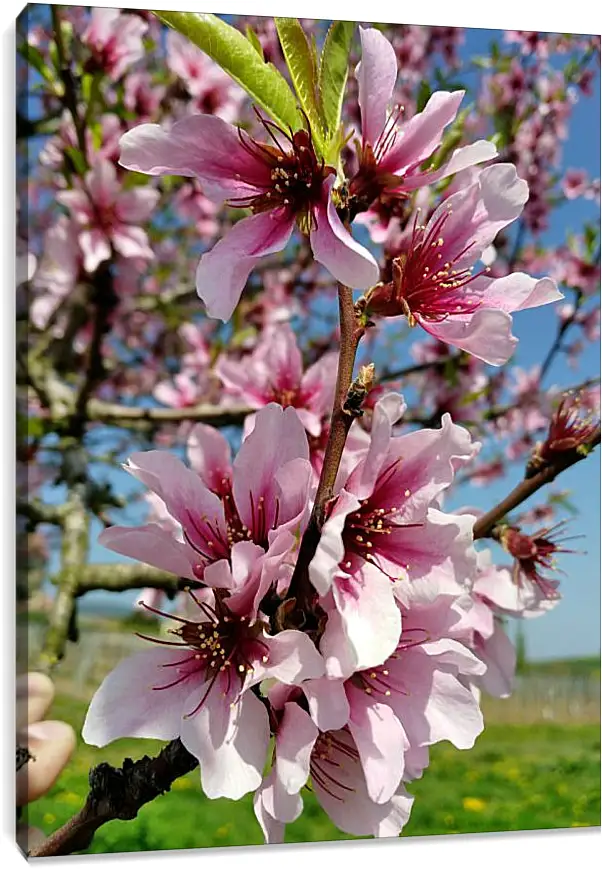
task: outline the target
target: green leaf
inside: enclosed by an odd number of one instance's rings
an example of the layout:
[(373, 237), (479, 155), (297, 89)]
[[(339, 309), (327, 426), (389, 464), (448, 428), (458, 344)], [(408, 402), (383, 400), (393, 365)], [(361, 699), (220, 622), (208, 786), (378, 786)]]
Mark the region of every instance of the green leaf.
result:
[(87, 170), (86, 162), (83, 154), (78, 148), (67, 146), (64, 150), (71, 162), (73, 167), (78, 175), (83, 176), (86, 174)]
[(323, 153), (325, 141), (325, 124), (317, 94), (317, 68), (314, 51), (297, 19), (276, 17), (275, 22), (280, 42), (290, 75), (302, 108), (307, 116), (316, 148), (319, 152)]
[(356, 22), (336, 21), (330, 27), (326, 36), (321, 56), (318, 77), (318, 92), (320, 97), (322, 113), (326, 123), (329, 138), (332, 142), (338, 134), (340, 126), (343, 101), (348, 74), (348, 58)]
[(302, 122), (295, 97), (286, 81), (273, 64), (264, 62), (251, 42), (239, 31), (212, 14), (163, 11), (154, 11), (155, 15), (165, 24), (188, 38), (226, 71), (276, 123), (285, 128), (300, 129)]
[(21, 43), (18, 48), (18, 51), (25, 60), (47, 81), (51, 84), (54, 84), (54, 77), (52, 72), (47, 65), (43, 56), (38, 48), (27, 43)]
[(416, 114), (423, 111), (432, 93), (430, 85), (427, 79), (422, 79), (419, 86), (416, 101)]
[(263, 61), (265, 62), (264, 51), (258, 36), (251, 26), (247, 24), (245, 30), (247, 38), (251, 44), (255, 49), (258, 53)]

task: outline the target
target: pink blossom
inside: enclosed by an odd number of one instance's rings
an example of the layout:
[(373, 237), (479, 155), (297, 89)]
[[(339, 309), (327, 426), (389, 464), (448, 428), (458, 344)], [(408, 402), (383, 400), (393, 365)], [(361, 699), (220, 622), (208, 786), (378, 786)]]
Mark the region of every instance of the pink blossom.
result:
[(157, 125), (141, 125), (127, 132), (121, 139), (121, 165), (151, 175), (181, 175), (200, 178), (206, 194), (236, 207), (252, 208), (253, 214), (241, 220), (208, 252), (202, 256), (196, 274), (197, 293), (205, 303), (209, 315), (227, 321), (233, 313), (250, 272), (261, 257), (285, 249), (296, 223), (309, 235), (314, 258), (328, 269), (339, 280), (350, 286), (366, 289), (378, 279), (378, 267), (372, 255), (357, 243), (343, 226), (330, 197), (334, 170), (319, 161), (314, 151), (311, 136), (305, 129), (290, 135), (266, 120), (262, 120), (266, 133), (276, 137), (277, 145), (259, 142), (244, 132), (211, 115), (194, 115), (178, 121), (168, 132)]
[[(309, 777), (314, 793), (332, 820), (344, 831), (360, 835), (389, 836), (399, 833), (410, 811), (403, 783), (419, 777), (428, 763), (428, 746), (447, 739), (460, 749), (471, 748), (484, 725), (475, 695), (462, 681), (483, 675), (486, 666), (465, 646), (450, 635), (463, 616), (463, 610), (453, 607), (457, 596), (445, 593), (436, 582), (425, 580), (405, 585), (400, 603), (403, 631), (392, 654), (381, 664), (354, 673), (346, 679), (321, 678), (305, 681), (299, 688), (280, 692), (281, 704), (274, 689), (267, 694), (280, 722), (276, 734), (274, 763), (255, 798), (255, 811), (269, 843), (281, 840), (284, 824), (294, 820), (303, 807), (298, 791)], [(303, 692), (309, 713), (292, 701)]]
[(79, 227), (78, 241), (84, 257), (84, 268), (92, 274), (102, 262), (112, 258), (112, 246), (118, 254), (125, 258), (153, 259), (154, 254), (149, 246), (146, 232), (138, 225), (148, 219), (155, 207), (159, 198), (159, 192), (149, 187), (137, 187), (130, 190), (123, 190), (113, 164), (102, 159), (85, 176), (85, 186), (62, 191), (57, 196), (58, 201), (69, 209), (74, 221)]
[(188, 345), (188, 349), (182, 354), (182, 368), (187, 370), (199, 372), (206, 370), (211, 361), (210, 348), (205, 331), (202, 325), (194, 323), (184, 323), (179, 327), (178, 332)]
[(589, 186), (587, 173), (583, 170), (572, 169), (568, 169), (565, 173), (561, 183), (562, 190), (567, 199), (574, 199), (584, 195), (588, 191)]
[(202, 789), (209, 798), (227, 797), (235, 800), (260, 786), (270, 738), (269, 716), (264, 705), (250, 689), (265, 679), (276, 679), (285, 684), (300, 684), (304, 679), (318, 678), (323, 672), (323, 661), (308, 636), (292, 629), (271, 636), (263, 616), (247, 605), (255, 600), (267, 555), (251, 542), (239, 542), (233, 546), (231, 567), (224, 559), (205, 573), (205, 583), (211, 588), (189, 593), (198, 608), (196, 619), (161, 614), (177, 622), (172, 641), (152, 639), (159, 647), (124, 659), (104, 680), (91, 701), (81, 735), (87, 743), (101, 747), (123, 736), (171, 740), (179, 736), (187, 750), (200, 760)]
[(160, 497), (174, 522), (173, 531), (155, 523), (133, 528), (114, 526), (101, 532), (98, 542), (118, 553), (192, 580), (206, 578), (208, 566), (228, 558), (234, 545), (239, 542), (252, 542), (257, 549), (270, 550), (271, 563), (279, 569), (272, 575), (266, 574), (264, 594), (268, 592), (272, 582), (281, 579), (280, 567), (295, 545), (294, 532), (302, 531), (307, 518), (309, 488), (312, 476), (305, 431), (294, 409), (271, 404), (257, 413), (254, 432), (245, 440), (232, 465), (229, 445), (219, 432), (203, 424), (197, 424), (191, 432), (188, 450), (192, 470), (170, 453), (156, 450), (132, 454), (124, 468)]
[(194, 181), (190, 184), (186, 183), (179, 188), (174, 197), (173, 204), (174, 209), (184, 218), (193, 222), (198, 233), (203, 240), (213, 239), (218, 234), (219, 226), (217, 218), (218, 206), (202, 193)]
[(413, 798), (408, 795), (403, 786), (387, 801), (377, 804), (370, 797), (357, 745), (349, 729), (345, 727), (320, 731), (307, 712), (294, 702), (286, 702), (281, 712), (279, 725), (276, 732), (274, 761), (271, 773), (264, 780), (254, 799), (254, 809), (267, 843), (283, 842), (285, 823), (293, 821), (302, 813), (303, 803), (299, 793), (310, 777), (315, 795), (325, 811), (338, 828), (347, 833), (361, 836), (371, 835), (377, 837), (397, 836), (409, 818)]
[(505, 473), (505, 466), (503, 460), (499, 457), (486, 462), (482, 463), (474, 468), (470, 475), (470, 480), (473, 485), (480, 487), (485, 486), (493, 480), (499, 479)]
[(153, 390), (153, 395), (156, 400), (169, 407), (180, 408), (190, 407), (200, 403), (202, 396), (202, 388), (194, 377), (189, 373), (185, 371), (175, 375), (172, 382), (164, 381), (157, 384)]
[(512, 354), (518, 340), (511, 334), (512, 312), (547, 304), (563, 298), (550, 278), (536, 279), (519, 271), (499, 278), (487, 277), (488, 268), (474, 275), (472, 268), (499, 232), (519, 216), (528, 197), (527, 183), (517, 177), (516, 169), (510, 164), (498, 164), (482, 170), (474, 184), (451, 196), (438, 206), (425, 227), (415, 219), (407, 250), (394, 263), (393, 282), (375, 289), (368, 297), (370, 311), (390, 316), (404, 314), (411, 325), (418, 324), (439, 340), (460, 348), (492, 365), (503, 365)]
[(245, 99), (245, 94), (227, 73), (191, 42), (189, 38), (175, 31), (169, 30), (166, 37), (167, 63), (171, 71), (180, 78), (193, 98), (195, 111), (217, 116), (225, 121), (232, 123), (236, 120), (240, 112), (241, 106)]
[(362, 59), (356, 70), (362, 123), (362, 140), (360, 166), (349, 186), (350, 195), (365, 209), (384, 193), (393, 191), (398, 195), (435, 182), (468, 167), (490, 160), (497, 155), (496, 147), (488, 141), (480, 141), (456, 150), (448, 162), (438, 170), (421, 171), (421, 165), (439, 148), (445, 127), (455, 119), (464, 91), (449, 93), (439, 91), (432, 95), (423, 111), (398, 127), (397, 123), (401, 109), (387, 115), (397, 76), (397, 62), (394, 49), (386, 38), (376, 29), (360, 27)]
[(560, 545), (571, 538), (559, 538), (558, 533), (564, 530), (565, 522), (561, 522), (551, 527), (540, 529), (529, 536), (516, 527), (506, 526), (499, 532), (499, 540), (503, 547), (514, 559), (512, 570), (512, 579), (514, 586), (521, 590), (522, 596), (525, 596), (534, 603), (529, 609), (536, 610), (542, 601), (555, 602), (561, 597), (558, 589), (560, 582), (551, 574), (557, 568), (556, 557), (558, 553), (572, 553), (576, 552)]
[(453, 481), (456, 470), (471, 460), (481, 445), (472, 442), (467, 431), (452, 423), (449, 415), (444, 415), (441, 430), (423, 430), (392, 438), (392, 426), (402, 410), (401, 397), (391, 394), (378, 402), (375, 408), (369, 446), (357, 459), (346, 479), (339, 476), (340, 491), (328, 514), (316, 552), (309, 569), (310, 579), (322, 599), (322, 605), (329, 617), (321, 647), (332, 674), (340, 676), (358, 669), (380, 664), (396, 647), (400, 634), (400, 617), (395, 597), (405, 582), (417, 580), (428, 575), (456, 590), (471, 577), (476, 564), (472, 541), (472, 517), (446, 514), (438, 509), (438, 500)]
[(39, 329), (45, 329), (58, 306), (67, 298), (74, 288), (78, 279), (82, 265), (82, 258), (77, 241), (78, 227), (65, 215), (58, 217), (56, 223), (45, 233), (43, 253), (33, 279), (33, 286), (39, 293), (31, 304), (29, 314), (32, 323)]
[[(106, 113), (100, 117), (100, 143), (96, 141), (93, 131), (87, 127), (85, 132), (86, 155), (91, 166), (100, 161), (108, 160), (113, 161), (117, 159), (119, 138), (122, 134), (122, 126), (118, 115)], [(63, 171), (67, 158), (66, 149), (71, 148), (80, 149), (72, 117), (66, 109), (61, 119), (57, 135), (49, 138), (44, 144), (39, 157), (40, 164), (51, 169)], [(58, 186), (65, 186), (65, 181), (61, 175), (56, 175), (53, 179)]]
[(130, 73), (126, 78), (124, 84), (124, 105), (129, 112), (133, 113), (137, 121), (148, 118), (149, 119), (156, 115), (165, 92), (165, 88), (160, 85), (154, 85), (150, 73), (143, 71)]
[(253, 407), (260, 408), (274, 401), (284, 407), (291, 406), (296, 408), (299, 417), (310, 435), (319, 437), (326, 415), (331, 411), (335, 385), (337, 357), (336, 353), (326, 354), (304, 373), (302, 357), (293, 331), (287, 323), (266, 329), (252, 354), (237, 361), (224, 356), (218, 359), (215, 370), (228, 392)]
[(142, 39), (149, 26), (137, 15), (124, 14), (118, 9), (93, 7), (88, 25), (81, 37), (83, 43), (91, 50), (94, 61), (103, 71), (115, 81), (120, 79), (130, 66), (142, 58), (144, 54), (144, 47)]

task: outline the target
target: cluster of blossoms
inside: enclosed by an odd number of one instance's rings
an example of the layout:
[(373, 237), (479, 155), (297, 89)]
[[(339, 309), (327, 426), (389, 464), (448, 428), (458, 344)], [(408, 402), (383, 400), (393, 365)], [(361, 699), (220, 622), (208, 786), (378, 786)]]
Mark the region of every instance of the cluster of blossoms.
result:
[[(441, 500), (458, 470), (470, 463), (481, 447), (444, 412), (440, 428), (395, 435), (405, 404), (397, 393), (388, 393), (374, 403), (370, 432), (349, 440), (309, 567), (305, 631), (286, 622), (294, 598), (287, 597), (302, 539), (310, 519), (319, 468), (309, 448), (324, 431), (334, 391), (335, 360), (327, 354), (305, 372), (293, 332), (287, 324), (269, 327), (243, 362), (222, 354), (214, 370), (227, 393), (259, 410), (246, 424), (243, 444), (232, 463), (228, 442), (209, 426), (195, 425), (188, 438), (189, 468), (169, 453), (134, 453), (125, 468), (150, 489), (157, 520), (137, 529), (115, 526), (101, 533), (104, 546), (186, 579), (188, 601), (181, 615), (170, 615), (143, 601), (146, 610), (172, 619), (176, 626), (152, 648), (122, 662), (105, 680), (92, 701), (84, 728), (85, 740), (101, 746), (121, 736), (179, 738), (200, 763), (202, 786), (207, 796), (236, 798), (253, 791), (255, 811), (267, 842), (283, 841), (285, 825), (302, 813), (301, 790), (309, 783), (326, 812), (343, 831), (358, 835), (398, 835), (409, 816), (412, 800), (405, 787), (428, 765), (428, 746), (445, 739), (462, 749), (470, 748), (483, 727), (477, 688), (504, 696), (511, 688), (515, 657), (499, 617), (540, 613), (557, 597), (556, 585), (540, 574), (558, 548), (545, 531), (532, 539), (508, 527), (499, 540), (515, 560), (514, 574), (492, 565), (489, 551), (475, 551), (472, 534), (474, 515), (444, 513)], [(204, 193), (252, 211), (200, 259), (195, 283), (210, 316), (229, 319), (251, 271), (261, 257), (283, 249), (295, 227), (309, 236), (313, 256), (340, 281), (367, 291), (360, 304), (366, 316), (403, 316), (441, 341), (496, 366), (505, 363), (514, 349), (510, 313), (562, 299), (553, 281), (518, 273), (490, 278), (487, 268), (472, 272), (498, 233), (520, 216), (530, 192), (510, 163), (477, 168), (497, 155), (486, 140), (458, 149), (438, 170), (423, 171), (457, 112), (464, 92), (433, 94), (423, 111), (404, 123), (389, 108), (398, 72), (395, 51), (380, 31), (360, 29), (363, 56), (356, 72), (361, 123), (356, 167), (344, 201), (333, 194), (335, 170), (317, 157), (309, 128), (289, 133), (261, 118), (267, 141), (256, 139), (217, 114), (188, 114), (166, 130), (152, 123), (137, 126), (121, 137), (121, 166), (152, 175), (178, 175), (200, 179)], [(469, 169), (469, 182), (447, 195), (427, 219), (417, 211), (397, 241), (390, 282), (381, 282), (377, 262), (351, 235), (336, 209), (338, 202), (347, 218)], [(170, 63), (193, 96), (201, 97), (202, 62), (195, 52), (171, 36)], [(166, 386), (154, 392), (166, 401)]]
[[(470, 750), (483, 728), (480, 691), (504, 698), (512, 691), (516, 655), (505, 628), (507, 618), (540, 617), (560, 601), (554, 555), (567, 552), (549, 513), (536, 517), (545, 526), (528, 536), (518, 521), (498, 524), (490, 535), (511, 563), (496, 565), (493, 553), (475, 541), (476, 510), (448, 512), (444, 501), (460, 475), (482, 484), (504, 474), (504, 459), (482, 457), (479, 430), (507, 440), (505, 459), (529, 458), (528, 476), (566, 456), (585, 455), (599, 436), (598, 421), (567, 397), (552, 414), (553, 396), (541, 393), (542, 369), (503, 371), (516, 346), (511, 315), (562, 300), (557, 281), (576, 293), (559, 314), (591, 341), (599, 336), (599, 317), (581, 306), (595, 291), (600, 269), (588, 249), (544, 258), (536, 248), (516, 260), (507, 254), (507, 230), (524, 221), (536, 233), (547, 220), (546, 189), (568, 111), (569, 97), (537, 68), (526, 76), (518, 59), (488, 82), (486, 111), (515, 110), (529, 121), (502, 155), (489, 138), (467, 143), (449, 134), (462, 120), (463, 90), (437, 90), (417, 110), (413, 95), (434, 51), (454, 67), (462, 32), (449, 28), (402, 27), (391, 41), (378, 29), (359, 27), (361, 57), (352, 80), (350, 116), (359, 122), (334, 166), (322, 155), (308, 118), (294, 131), (250, 111), (239, 85), (178, 32), (166, 34), (166, 73), (161, 79), (140, 67), (146, 39), (162, 38), (153, 17), (99, 9), (71, 20), (87, 53), (83, 71), (104, 74), (115, 86), (108, 96), (124, 110), (120, 116), (105, 112), (93, 129), (83, 131), (86, 170), (74, 173), (68, 156), (82, 144), (71, 115), (65, 114), (39, 159), (49, 177), (66, 168), (54, 196), (64, 213), (46, 229), (43, 254), (21, 264), (35, 293), (30, 320), (83, 355), (98, 338), (89, 323), (80, 329), (68, 312), (68, 301), (110, 273), (114, 293), (108, 317), (117, 365), (107, 365), (99, 399), (151, 397), (160, 410), (182, 411), (181, 424), (155, 433), (155, 445), (187, 444), (187, 464), (165, 449), (131, 452), (124, 469), (145, 487), (151, 517), (142, 527), (110, 526), (99, 537), (103, 547), (179, 578), (181, 591), (173, 611), (161, 610), (162, 591), (144, 590), (142, 612), (171, 626), (157, 636), (141, 636), (141, 651), (123, 661), (106, 677), (90, 704), (82, 736), (98, 747), (125, 736), (180, 741), (197, 760), (206, 797), (238, 799), (249, 793), (267, 843), (280, 842), (303, 808), (302, 791), (310, 788), (335, 825), (351, 835), (397, 837), (411, 814), (410, 784), (429, 766), (429, 746), (445, 741)], [(427, 419), (412, 420), (401, 395), (382, 382), (363, 399), (364, 416), (352, 422), (327, 500), (319, 500), (336, 406), (337, 330), (320, 309), (306, 336), (290, 324), (325, 296), (317, 291), (334, 280), (362, 293), (353, 310), (358, 332), (403, 322), (426, 340), (412, 346), (419, 397)], [(230, 440), (186, 411), (203, 405), (243, 415), (242, 444), (233, 459)], [(274, 22), (262, 18), (255, 35), (266, 59), (284, 69)], [(543, 34), (511, 34), (507, 37), (545, 62), (550, 45)], [(595, 180), (566, 175), (565, 196), (596, 196)], [(171, 304), (193, 295), (193, 317), (174, 328)], [(159, 202), (168, 202), (173, 236), (150, 222)], [(271, 265), (293, 239), (301, 246), (297, 263)], [(529, 116), (531, 80), (547, 110)], [(194, 281), (181, 250), (188, 246), (199, 258)], [(359, 223), (371, 242), (362, 245), (352, 233)], [(210, 319), (200, 321), (194, 286)], [(511, 406), (497, 408), (504, 391)], [(306, 565), (304, 546), (315, 541)]]
[[(210, 797), (238, 798), (254, 790), (256, 813), (270, 843), (280, 839), (285, 825), (301, 813), (300, 789), (310, 780), (320, 802), (336, 824), (352, 834), (397, 835), (409, 815), (411, 800), (403, 784), (419, 776), (428, 762), (428, 746), (446, 738), (461, 748), (469, 748), (484, 725), (470, 682), (486, 672), (482, 660), (458, 637), (478, 568), (470, 530), (475, 517), (442, 513), (439, 497), (480, 447), (446, 416), (442, 429), (396, 436), (391, 431), (404, 406), (398, 394), (388, 394), (376, 404), (369, 443), (346, 456), (346, 474), (332, 503), (310, 571), (314, 611), (320, 618), (311, 632), (279, 628), (300, 536), (306, 529), (314, 484), (304, 426), (295, 408), (270, 404), (257, 413), (254, 427), (231, 464), (227, 442), (212, 428), (197, 424), (189, 440), (190, 469), (166, 451), (133, 454), (125, 468), (148, 487), (161, 504), (162, 520), (138, 528), (112, 527), (100, 535), (104, 546), (190, 580), (188, 612), (172, 617), (175, 627), (152, 648), (122, 662), (104, 681), (90, 705), (83, 733), (86, 740), (99, 746), (125, 735), (171, 739), (177, 736), (200, 761), (203, 790)], [(269, 774), (263, 777), (271, 734), (276, 740)]]

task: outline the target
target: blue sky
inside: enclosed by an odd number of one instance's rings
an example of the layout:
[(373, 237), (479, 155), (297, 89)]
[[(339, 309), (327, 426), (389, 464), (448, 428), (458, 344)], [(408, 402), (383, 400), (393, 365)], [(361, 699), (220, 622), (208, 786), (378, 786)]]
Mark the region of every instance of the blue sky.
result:
[[(588, 551), (585, 555), (561, 556), (558, 564), (567, 574), (562, 579), (563, 599), (556, 609), (542, 618), (525, 622), (525, 631), (528, 657), (532, 659), (597, 654), (600, 648), (600, 452), (566, 472), (558, 481), (555, 488), (572, 490), (572, 502), (579, 507), (579, 514), (571, 523), (567, 534), (584, 534), (583, 540), (575, 542), (575, 548)], [(598, 73), (592, 98), (581, 98), (575, 107), (561, 168), (584, 167), (594, 179), (600, 176), (600, 78)], [(556, 318), (553, 312), (545, 308), (515, 316), (515, 333), (521, 342), (514, 360), (526, 368), (541, 361), (553, 340), (556, 329)], [(555, 212), (551, 227), (542, 240), (548, 245), (559, 246), (564, 242), (567, 228), (578, 231), (584, 222), (599, 215), (599, 204), (580, 199), (565, 203)], [(568, 386), (600, 372), (600, 353), (598, 345), (590, 345), (582, 356), (578, 370), (568, 369), (562, 358), (557, 358), (548, 376), (547, 385)], [(465, 504), (486, 509), (501, 499), (521, 476), (520, 468), (515, 468), (512, 480), (496, 481), (487, 487), (465, 489), (445, 505), (450, 510)], [(137, 597), (136, 591), (115, 596), (100, 592), (88, 595), (82, 602), (83, 608), (129, 608)], [(462, 56), (487, 53), (489, 42), (500, 32), (485, 30), (467, 30)], [(116, 471), (106, 475), (115, 485), (116, 491), (124, 494), (140, 490), (126, 472)], [(95, 541), (99, 526), (93, 531), (90, 555), (91, 562), (124, 561), (100, 546)], [(130, 511), (129, 521), (135, 523), (138, 510)], [(49, 498), (62, 501), (62, 494), (56, 491)], [(57, 568), (56, 556), (51, 560), (51, 572)], [(501, 563), (505, 556), (499, 551), (495, 555)], [(403, 356), (397, 361), (401, 367), (405, 362)], [(542, 498), (534, 497), (533, 503), (542, 502)]]

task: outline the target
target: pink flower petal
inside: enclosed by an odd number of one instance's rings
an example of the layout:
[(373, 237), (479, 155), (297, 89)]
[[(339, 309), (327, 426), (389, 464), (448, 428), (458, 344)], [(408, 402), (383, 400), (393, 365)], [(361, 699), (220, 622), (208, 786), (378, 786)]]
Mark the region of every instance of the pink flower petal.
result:
[(428, 172), (422, 172), (418, 170), (405, 176), (403, 180), (403, 189), (407, 192), (429, 185), (474, 166), (494, 159), (498, 153), (494, 144), (486, 140), (479, 140), (471, 144), (455, 150), (449, 161), (436, 171)]
[(345, 555), (345, 549), (342, 538), (342, 533), (348, 515), (357, 510), (360, 505), (359, 500), (344, 489), (339, 495), (336, 503), (322, 529), (320, 539), (314, 556), (309, 566), (309, 576), (310, 580), (320, 595), (326, 595), (332, 585), (334, 578), (340, 571), (339, 567)]
[[(332, 600), (332, 593), (328, 594), (326, 601), (331, 600), (327, 608), (328, 616), (325, 630), (320, 641), (320, 651), (324, 657), (327, 676), (332, 679), (344, 679), (349, 677), (357, 670), (357, 659), (347, 637), (345, 626), (341, 613), (336, 609)], [(323, 598), (321, 604), (326, 606)]]
[(483, 642), (479, 649), (479, 653), (487, 667), (486, 673), (482, 677), (480, 682), (484, 690), (489, 694), (495, 697), (505, 698), (512, 694), (514, 686), (514, 680), (516, 665), (516, 651), (502, 626), (497, 622), (492, 636)]
[(231, 479), (231, 449), (229, 443), (219, 431), (210, 426), (198, 423), (194, 425), (188, 438), (187, 447), (187, 455), (191, 466), (211, 491), (218, 492), (223, 489), (223, 481)]
[(515, 272), (506, 276), (495, 279), (491, 282), (485, 291), (483, 299), (483, 306), (495, 308), (509, 313), (559, 301), (565, 297), (559, 292), (554, 281), (550, 278), (536, 279), (522, 272)]
[(93, 274), (101, 263), (110, 259), (112, 255), (110, 243), (103, 231), (99, 229), (92, 229), (88, 230), (84, 230), (80, 233), (79, 242), (84, 258), (84, 268), (88, 273)]
[(258, 788), (261, 783), (263, 769), (266, 761), (270, 732), (267, 712), (263, 703), (250, 692), (246, 692), (236, 706), (223, 742), (219, 745), (213, 745), (208, 733), (209, 706), (204, 705), (196, 715), (183, 720), (180, 737), (187, 750), (199, 759), (203, 791), (211, 799), (222, 797), (238, 800), (246, 794)]
[(276, 774), (285, 791), (291, 795), (297, 793), (306, 784), (310, 770), (310, 758), (312, 750), (319, 734), (319, 730), (310, 717), (298, 704), (289, 702), (285, 704), (283, 717), (276, 736), (276, 759), (275, 764)]
[(512, 334), (512, 319), (506, 312), (491, 308), (479, 308), (469, 320), (462, 320), (453, 316), (439, 323), (435, 323), (417, 318), (426, 331), (444, 343), (457, 347), (493, 366), (500, 366), (506, 363), (514, 353), (518, 340)]
[(342, 679), (331, 679), (325, 677), (316, 679), (304, 681), (301, 687), (307, 699), (311, 717), (321, 731), (337, 730), (344, 727), (348, 722), (350, 710)]
[(323, 200), (315, 209), (315, 228), (310, 231), (310, 243), (315, 259), (323, 265), (333, 276), (336, 280), (349, 287), (360, 289), (367, 289), (379, 281), (379, 268), (373, 256), (355, 240), (345, 228), (338, 215), (330, 194), (334, 180), (330, 178), (324, 182)]
[(357, 747), (370, 798), (379, 804), (385, 803), (395, 794), (404, 773), (404, 753), (410, 745), (402, 726), (392, 710), (387, 704), (377, 703), (362, 691), (350, 685), (349, 694), (351, 709), (349, 728)]
[(175, 686), (165, 689), (156, 689), (152, 687), (167, 685), (175, 679), (175, 668), (163, 667), (190, 657), (189, 650), (174, 651), (154, 647), (124, 659), (110, 672), (94, 695), (88, 709), (82, 731), (82, 736), (86, 743), (97, 746), (104, 746), (113, 741), (125, 737), (152, 738), (162, 740), (174, 740), (179, 734), (186, 701), (198, 677), (192, 676)]
[(193, 571), (193, 565), (199, 562), (199, 558), (189, 546), (175, 539), (174, 534), (154, 522), (140, 527), (126, 527), (114, 526), (103, 530), (98, 537), (98, 543), (112, 551), (184, 578), (197, 579)]
[(115, 212), (118, 220), (128, 223), (139, 223), (149, 219), (160, 198), (160, 192), (150, 187), (138, 187), (131, 190), (127, 190), (120, 192), (115, 207)]
[(397, 61), (394, 49), (386, 37), (375, 28), (365, 28), (359, 27), (361, 46), (361, 61), (357, 66), (355, 72), (359, 90), (358, 101), (361, 112), (363, 142), (375, 145), (385, 126), (389, 104), (392, 98), (397, 75)]
[(336, 577), (333, 586), (334, 600), (343, 620), (346, 636), (356, 658), (358, 670), (381, 664), (396, 649), (401, 633), (401, 616), (394, 599), (391, 581), (371, 563), (364, 563), (361, 569), (351, 577)]
[[(274, 799), (272, 795), (274, 775), (273, 772), (270, 776), (255, 793), (253, 800), (253, 806), (256, 818), (262, 830), (266, 844), (280, 844), (284, 842), (285, 823), (276, 820), (266, 809), (266, 805), (274, 806)], [(302, 810), (302, 800), (297, 795), (295, 811), (299, 808), (299, 803), (301, 803), (299, 814)], [(288, 796), (292, 805), (295, 801), (295, 796)]]
[(150, 247), (147, 234), (141, 227), (137, 227), (125, 224), (116, 224), (111, 231), (111, 239), (114, 247), (118, 254), (125, 258), (133, 258), (154, 259), (154, 253)]
[(252, 215), (237, 222), (231, 230), (208, 252), (202, 256), (196, 271), (196, 286), (198, 294), (205, 304), (208, 316), (226, 321), (232, 316), (249, 275), (255, 264), (261, 257), (281, 251), (286, 247), (295, 225), (294, 220), (283, 211), (270, 211)]
[(88, 192), (95, 204), (100, 206), (114, 203), (121, 190), (121, 186), (117, 176), (117, 172), (114, 165), (111, 161), (104, 159), (100, 159), (86, 175), (86, 184)]
[(256, 813), (267, 842), (283, 842), (277, 837), (282, 837), (285, 823), (293, 822), (300, 816), (303, 809), (303, 802), (298, 792), (289, 793), (284, 787), (278, 776), (276, 765), (263, 783), (258, 793), (261, 797), (262, 806), (260, 815)]
[(465, 91), (461, 90), (453, 92), (438, 91), (432, 94), (423, 111), (414, 116), (402, 126), (396, 144), (389, 150), (380, 164), (382, 171), (393, 173), (401, 173), (427, 159), (435, 150), (441, 142), (445, 127), (455, 119)]
[(274, 677), (286, 684), (299, 685), (303, 680), (320, 678), (324, 673), (324, 660), (310, 639), (308, 635), (296, 630), (284, 630), (273, 637), (263, 638), (268, 647), (268, 661), (265, 665), (265, 676)]
[(252, 195), (258, 192), (257, 188), (269, 181), (269, 170), (266, 165), (249, 154), (241, 143), (237, 129), (214, 115), (197, 114), (184, 118), (173, 125), (168, 131), (155, 124), (142, 124), (126, 132), (120, 139), (120, 164), (128, 169), (151, 175), (173, 175), (198, 178), (202, 180), (205, 194), (221, 198)]
[(350, 477), (346, 487), (359, 499), (366, 498), (372, 494), (378, 476), (383, 468), (389, 450), (393, 426), (405, 412), (406, 406), (402, 396), (391, 392), (377, 402), (374, 409), (369, 448), (367, 454), (354, 473)]
[(193, 544), (197, 545), (202, 553), (206, 550), (207, 535), (212, 540), (225, 529), (225, 520), (223, 506), (218, 497), (208, 490), (196, 473), (188, 468), (175, 456), (165, 451), (153, 450), (132, 454), (125, 469), (139, 479), (164, 501), (170, 514), (182, 525)]
[[(253, 431), (243, 443), (234, 462), (234, 476), (233, 493), (240, 517), (247, 528), (256, 529), (259, 525), (266, 532), (271, 529), (276, 518), (276, 498), (279, 494), (276, 484), (276, 475), (281, 468), (293, 459), (308, 459), (309, 451), (305, 430), (294, 409), (289, 407), (285, 409), (272, 402), (257, 413)], [(304, 488), (306, 482), (303, 470), (299, 468), (300, 476), (299, 485)], [(270, 448), (267, 452), (266, 445)]]

